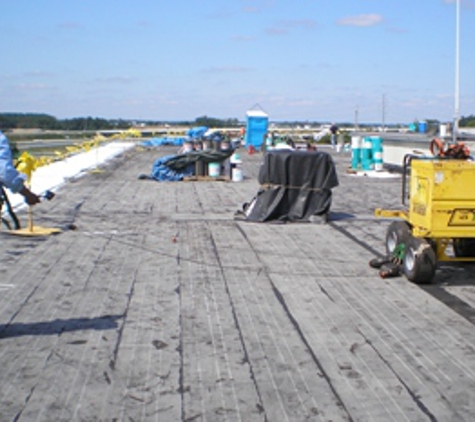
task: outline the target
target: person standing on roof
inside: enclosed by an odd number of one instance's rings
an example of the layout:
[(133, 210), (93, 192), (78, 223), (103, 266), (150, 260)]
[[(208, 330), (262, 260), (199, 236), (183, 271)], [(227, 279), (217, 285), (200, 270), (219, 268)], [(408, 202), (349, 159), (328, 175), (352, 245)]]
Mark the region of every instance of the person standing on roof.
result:
[(334, 124), (332, 124), (330, 128), (331, 136), (331, 142), (332, 148), (335, 148), (336, 142), (336, 137), (339, 131), (339, 128)]
[(267, 133), (267, 135), (265, 139), (266, 147), (266, 149), (267, 151), (272, 149), (274, 146), (274, 134), (272, 133)]
[(27, 204), (31, 206), (40, 202), (39, 196), (32, 192), (26, 185), (27, 176), (19, 172), (18, 172), (13, 163), (12, 152), (7, 138), (0, 130), (0, 186), (4, 186), (14, 193), (20, 193), (24, 198)]

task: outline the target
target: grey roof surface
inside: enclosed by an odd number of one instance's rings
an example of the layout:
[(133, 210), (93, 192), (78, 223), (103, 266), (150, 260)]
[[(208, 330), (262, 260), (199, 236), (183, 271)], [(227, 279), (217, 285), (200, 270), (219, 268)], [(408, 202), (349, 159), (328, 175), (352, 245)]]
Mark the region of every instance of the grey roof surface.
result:
[(52, 201), (34, 207), (35, 224), (65, 228), (64, 233), (46, 238), (19, 238), (0, 232), (0, 421), (8, 421), (316, 421), (475, 421), (475, 297), (473, 265), (441, 265), (432, 286), (418, 286), (401, 277), (383, 280), (367, 261), (383, 253), (387, 221), (373, 217), (375, 207), (391, 208), (400, 206), (401, 180), (350, 176), (345, 171), (351, 160), (348, 153), (334, 155), (341, 185), (335, 189), (329, 224), (303, 223), (282, 224), (254, 223), (234, 220), (234, 212), (258, 192), (256, 175), (263, 156), (242, 154), (245, 178), (244, 182), (156, 182), (138, 179), (138, 174), (150, 172), (155, 159), (173, 150), (135, 148), (103, 167), (103, 171), (70, 181)]

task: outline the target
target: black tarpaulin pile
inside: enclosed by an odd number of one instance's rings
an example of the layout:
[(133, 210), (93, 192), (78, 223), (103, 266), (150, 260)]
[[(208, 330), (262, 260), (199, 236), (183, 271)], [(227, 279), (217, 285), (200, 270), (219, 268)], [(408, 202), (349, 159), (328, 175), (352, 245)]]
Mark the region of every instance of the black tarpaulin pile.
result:
[(192, 151), (183, 154), (161, 157), (154, 162), (151, 173), (150, 175), (144, 174), (139, 175), (139, 179), (144, 180), (171, 181), (180, 181), (189, 176), (196, 175), (196, 170), (195, 163), (200, 162), (203, 166), (213, 162), (220, 163), (232, 155), (234, 151), (232, 148), (227, 150), (222, 150)]
[(242, 213), (247, 221), (263, 222), (274, 221), (310, 221), (313, 216), (322, 216), (326, 219), (330, 211), (332, 199), (332, 189), (339, 184), (334, 162), (330, 154), (324, 152), (312, 151), (275, 150), (267, 152), (259, 172), (258, 181), (261, 186), (257, 194), (249, 204), (245, 204)]

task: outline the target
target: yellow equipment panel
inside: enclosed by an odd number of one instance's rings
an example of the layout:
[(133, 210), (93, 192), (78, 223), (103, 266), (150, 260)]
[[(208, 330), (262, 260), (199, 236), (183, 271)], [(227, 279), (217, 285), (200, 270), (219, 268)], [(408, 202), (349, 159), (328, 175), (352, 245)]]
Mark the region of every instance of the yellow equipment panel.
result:
[(460, 238), (460, 237), (475, 238), (475, 162), (462, 160), (424, 160), (414, 159), (411, 163), (411, 172), (409, 189), (410, 199), (408, 214), (408, 219), (413, 226), (414, 236), (429, 237)]

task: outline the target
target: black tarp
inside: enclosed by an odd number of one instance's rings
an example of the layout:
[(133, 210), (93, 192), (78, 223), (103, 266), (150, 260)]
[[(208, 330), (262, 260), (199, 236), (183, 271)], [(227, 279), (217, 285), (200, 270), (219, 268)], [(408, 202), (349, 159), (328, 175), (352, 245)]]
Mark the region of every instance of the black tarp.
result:
[(199, 163), (203, 166), (213, 162), (221, 163), (232, 155), (234, 151), (232, 148), (227, 150), (223, 150), (191, 151), (183, 154), (161, 157), (154, 162), (152, 169), (152, 173), (149, 175), (143, 174), (139, 175), (139, 179), (144, 180), (171, 181), (181, 181), (185, 177), (195, 175), (196, 171), (195, 163)]
[(272, 221), (309, 221), (312, 216), (328, 216), (332, 200), (332, 189), (339, 184), (334, 162), (330, 154), (323, 152), (283, 150), (267, 151), (259, 172), (258, 181), (261, 186), (255, 198), (244, 208), (245, 219), (249, 221), (263, 222)]
[(199, 161), (207, 164), (213, 162), (221, 162), (230, 157), (234, 153), (234, 149), (228, 149), (226, 150), (209, 150), (191, 151), (183, 154), (177, 155), (173, 157), (166, 160), (165, 165), (172, 169), (176, 171), (181, 170), (185, 168), (191, 164), (195, 163)]

